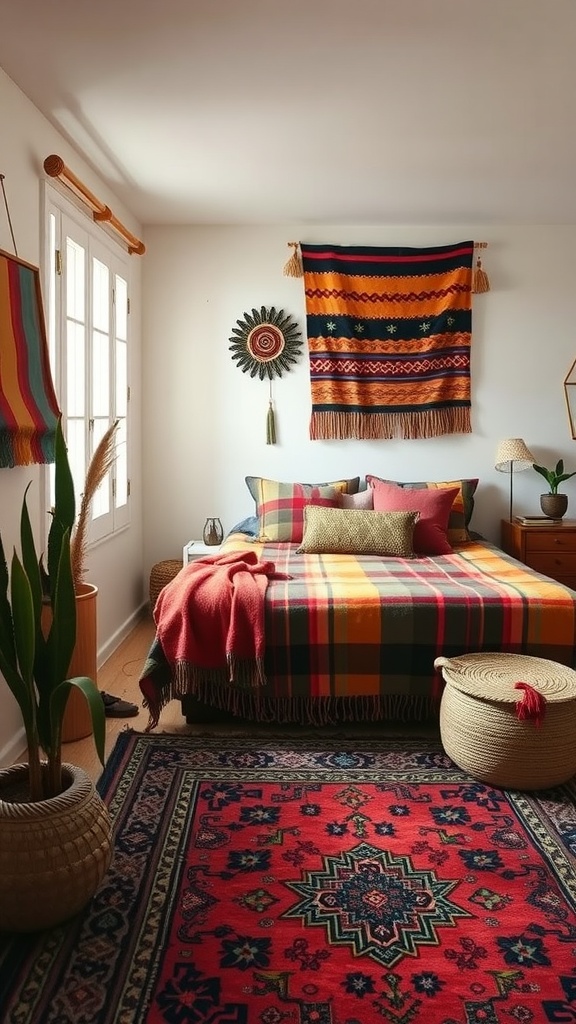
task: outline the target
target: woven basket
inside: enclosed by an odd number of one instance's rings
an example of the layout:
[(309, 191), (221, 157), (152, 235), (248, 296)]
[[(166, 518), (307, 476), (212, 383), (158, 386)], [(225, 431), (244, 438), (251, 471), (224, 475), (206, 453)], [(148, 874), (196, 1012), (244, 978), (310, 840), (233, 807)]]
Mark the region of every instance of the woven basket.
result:
[(62, 766), (64, 780), (69, 782), (68, 788), (59, 796), (34, 803), (24, 802), (28, 786), (28, 764), (18, 764), (0, 771), (0, 929), (12, 932), (27, 932), (54, 927), (79, 912), (92, 898), (106, 873), (112, 858), (111, 823), (107, 808), (98, 794), (91, 779), (81, 768), (68, 764)]
[(149, 586), (150, 609), (153, 610), (160, 592), (163, 588), (174, 579), (183, 566), (182, 561), (172, 559), (162, 561), (157, 563), (152, 567), (150, 575)]
[[(441, 669), (445, 684), (440, 707), (440, 732), (445, 751), (457, 765), (478, 780), (500, 787), (528, 790), (538, 790), (565, 782), (576, 773), (576, 671), (549, 660), (522, 655), (482, 653), (465, 655), (451, 659), (437, 658), (434, 667)], [(523, 693), (514, 686), (519, 681), (528, 683), (545, 698), (545, 714), (540, 726), (532, 719), (518, 720), (517, 703), (522, 701)]]

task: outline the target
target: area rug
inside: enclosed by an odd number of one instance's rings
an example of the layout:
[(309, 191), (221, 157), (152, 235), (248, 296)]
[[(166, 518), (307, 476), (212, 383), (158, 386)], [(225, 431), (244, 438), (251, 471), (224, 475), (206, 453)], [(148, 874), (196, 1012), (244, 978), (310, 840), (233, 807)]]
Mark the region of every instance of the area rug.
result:
[(573, 783), (538, 793), (505, 792), (476, 782), (459, 770), (433, 740), (307, 738), (263, 739), (142, 734), (122, 732), (102, 778), (101, 789), (115, 822), (115, 857), (108, 875), (88, 909), (67, 925), (37, 936), (5, 937), (0, 958), (0, 1020), (14, 1024), (352, 1024), (384, 1021), (396, 1024), (524, 1024), (576, 1020), (576, 787)]

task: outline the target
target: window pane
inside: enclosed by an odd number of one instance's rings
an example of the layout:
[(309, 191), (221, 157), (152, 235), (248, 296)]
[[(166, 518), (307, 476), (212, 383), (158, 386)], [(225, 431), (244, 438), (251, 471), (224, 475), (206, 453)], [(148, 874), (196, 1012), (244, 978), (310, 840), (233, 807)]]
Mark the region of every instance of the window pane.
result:
[(116, 454), (115, 471), (116, 481), (115, 508), (119, 508), (127, 504), (128, 496), (127, 444), (126, 440), (127, 428), (127, 424), (125, 419), (120, 419), (116, 434)]
[(66, 439), (70, 466), (74, 482), (76, 508), (77, 512), (80, 504), (81, 493), (84, 485), (86, 460), (85, 437), (85, 425), (83, 420), (74, 419), (69, 417), (67, 422), (66, 433)]
[(92, 408), (94, 417), (110, 417), (110, 400), (109, 335), (95, 330), (92, 336)]
[(82, 322), (85, 322), (85, 252), (84, 248), (67, 236), (66, 243), (66, 292), (67, 296), (66, 309), (67, 316)]
[[(107, 514), (110, 510), (110, 473), (108, 473), (103, 482), (96, 492), (92, 504), (91, 516), (92, 520), (96, 519), (100, 516)], [(93, 453), (108, 428), (109, 424), (108, 418), (96, 418), (93, 422), (92, 445)]]
[(116, 396), (116, 417), (127, 416), (127, 346), (125, 342), (121, 341), (117, 341), (116, 346), (116, 380), (115, 384)]
[(120, 276), (116, 274), (115, 281), (116, 324), (116, 337), (123, 340), (127, 340), (128, 299), (128, 295), (127, 282)]
[(84, 326), (73, 321), (67, 321), (66, 380), (66, 409), (69, 417), (83, 416), (85, 411), (85, 356), (84, 345), (85, 333)]
[(93, 281), (92, 310), (93, 328), (107, 333), (109, 329), (109, 272), (108, 267), (94, 257), (93, 262)]

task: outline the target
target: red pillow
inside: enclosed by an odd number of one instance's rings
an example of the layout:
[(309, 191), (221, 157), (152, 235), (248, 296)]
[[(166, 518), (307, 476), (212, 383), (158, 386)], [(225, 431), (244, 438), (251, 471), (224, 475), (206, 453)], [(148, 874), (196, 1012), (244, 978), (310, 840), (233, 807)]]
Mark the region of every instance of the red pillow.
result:
[(414, 549), (417, 554), (435, 555), (452, 553), (453, 549), (447, 538), (448, 521), (454, 500), (458, 492), (458, 488), (446, 488), (430, 490), (409, 490), (393, 484), (385, 483), (374, 480), (371, 485), (374, 491), (374, 511), (418, 511), (420, 514), (414, 530), (413, 541)]

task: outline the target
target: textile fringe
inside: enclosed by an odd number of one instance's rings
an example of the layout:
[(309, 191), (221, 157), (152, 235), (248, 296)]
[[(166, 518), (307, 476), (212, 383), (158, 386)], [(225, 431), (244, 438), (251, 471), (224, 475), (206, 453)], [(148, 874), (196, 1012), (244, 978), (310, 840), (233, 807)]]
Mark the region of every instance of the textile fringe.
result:
[(287, 242), (288, 246), (293, 247), (293, 252), (285, 265), (283, 270), (284, 276), (299, 278), (303, 277), (303, 266), (302, 262), (299, 242)]
[(272, 445), (276, 444), (276, 430), (274, 409), (272, 400), (270, 398), (267, 416), (266, 431), (266, 442), (268, 445)]
[[(267, 723), (296, 723), (315, 726), (336, 725), (345, 722), (381, 721), (387, 719), (401, 722), (424, 721), (438, 716), (438, 701), (426, 696), (390, 695), (315, 698), (311, 697), (278, 698), (264, 695), (253, 689), (249, 691), (228, 686), (216, 687), (207, 682), (191, 688), (187, 694), (215, 708), (249, 720)], [(186, 714), (186, 700), (183, 696), (183, 709)]]
[(434, 410), (409, 412), (364, 414), (357, 412), (312, 412), (310, 424), (310, 439), (315, 440), (323, 440), (352, 438), (366, 440), (408, 438), (412, 439), (433, 437), (451, 433), (471, 433), (470, 407), (456, 409)]
[(472, 293), (484, 293), (490, 291), (490, 283), (487, 275), (482, 266), (482, 262), (480, 257), (477, 257), (476, 265), (473, 270), (472, 279)]

